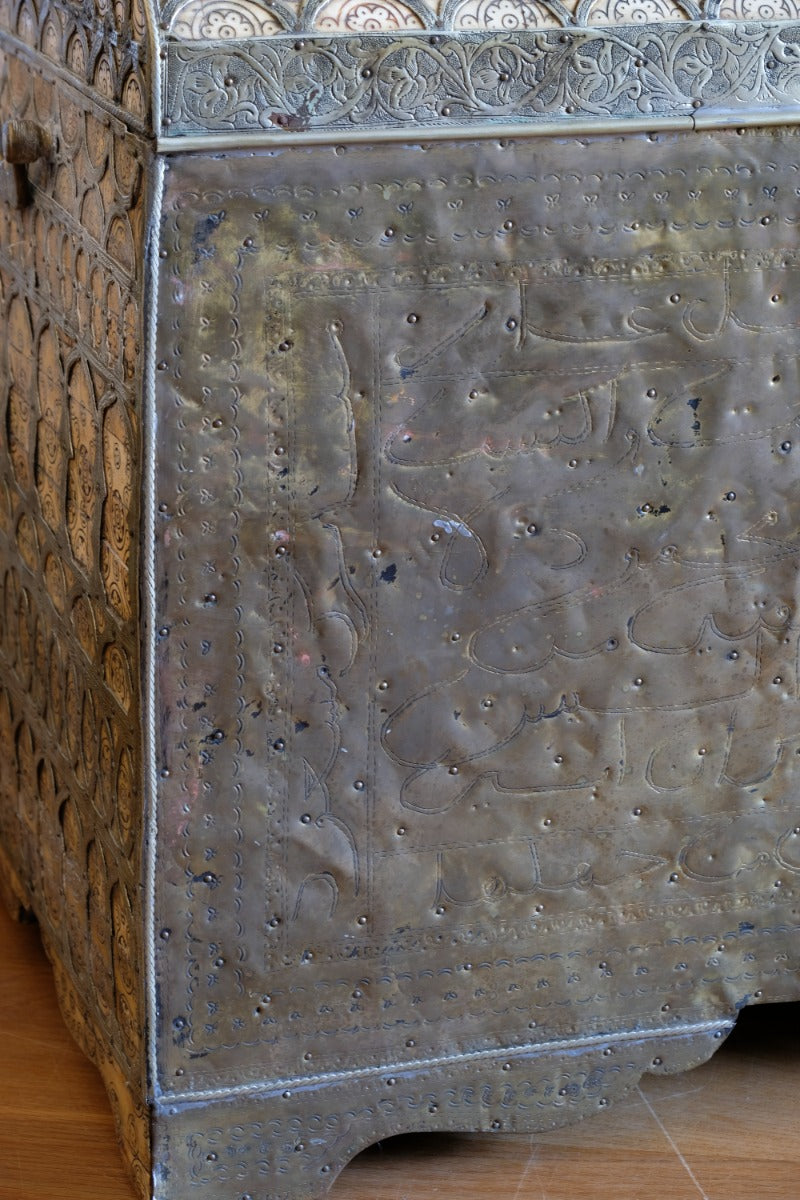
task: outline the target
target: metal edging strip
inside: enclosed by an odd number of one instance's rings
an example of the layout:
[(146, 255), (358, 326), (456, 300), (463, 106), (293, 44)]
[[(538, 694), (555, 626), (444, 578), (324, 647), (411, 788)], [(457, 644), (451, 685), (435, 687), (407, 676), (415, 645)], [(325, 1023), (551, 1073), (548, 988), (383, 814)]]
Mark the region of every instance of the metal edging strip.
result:
[(159, 1092), (157, 1062), (157, 1008), (155, 962), (155, 892), (158, 816), (158, 771), (156, 759), (156, 728), (155, 642), (156, 614), (155, 553), (157, 416), (155, 394), (156, 372), (156, 335), (159, 283), (158, 268), (161, 218), (166, 161), (162, 158), (156, 158), (151, 176), (152, 200), (149, 217), (149, 239), (146, 252), (145, 287), (147, 319), (144, 324), (145, 354), (144, 365), (143, 532), (144, 537), (142, 603), (143, 626), (142, 635), (143, 676), (142, 693), (144, 752), (145, 840), (143, 869), (144, 881), (144, 938), (146, 1017), (146, 1044), (150, 1094), (155, 1098)]

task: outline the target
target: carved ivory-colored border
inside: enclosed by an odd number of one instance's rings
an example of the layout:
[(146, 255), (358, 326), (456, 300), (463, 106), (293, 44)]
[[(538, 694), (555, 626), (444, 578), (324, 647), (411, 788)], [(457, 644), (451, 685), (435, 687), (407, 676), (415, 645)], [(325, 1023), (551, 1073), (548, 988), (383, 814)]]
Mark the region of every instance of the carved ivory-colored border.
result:
[(451, 137), (467, 130), (471, 135), (601, 129), (714, 126), (795, 122), (800, 115), (800, 25), (791, 23), (679, 23), (596, 30), (542, 30), (507, 34), (361, 35), (318, 38), (272, 37), (212, 44), (171, 41), (165, 49), (161, 149), (189, 149), (191, 137), (218, 135), (231, 145), (256, 137), (264, 143), (419, 136)]
[(545, 28), (614, 26), (696, 20), (769, 21), (800, 19), (799, 0), (169, 0), (164, 9), (166, 28), (173, 37), (188, 41), (265, 36), (295, 32), (317, 34), (418, 31), (422, 29), (513, 32)]

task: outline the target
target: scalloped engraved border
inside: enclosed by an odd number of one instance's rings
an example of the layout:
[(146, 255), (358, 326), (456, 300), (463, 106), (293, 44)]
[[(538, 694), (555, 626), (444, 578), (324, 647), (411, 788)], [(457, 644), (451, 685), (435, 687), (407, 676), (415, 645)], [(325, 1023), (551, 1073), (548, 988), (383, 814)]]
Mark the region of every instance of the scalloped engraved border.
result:
[(800, 119), (800, 23), (679, 23), (596, 30), (549, 30), (487, 35), (388, 36), (381, 34), (302, 39), (275, 37), (217, 44), (168, 42), (163, 63), (164, 105), (159, 149), (181, 149), (192, 135), (227, 135), (228, 139), (280, 143), (366, 137), (451, 137), (468, 128), (470, 135), (496, 135), (503, 130), (542, 132), (606, 129), (788, 123)]
[(721, 1015), (715, 1019), (635, 1031), (623, 1038), (598, 1036), (421, 1065), (378, 1071), (325, 1082), (269, 1087), (243, 1095), (210, 1095), (178, 1103), (165, 1097), (158, 1105), (155, 1124), (154, 1200), (170, 1200), (169, 1175), (188, 1180), (194, 1195), (222, 1200), (304, 1200), (324, 1195), (342, 1168), (361, 1150), (385, 1137), (408, 1132), (447, 1131), (533, 1132), (570, 1123), (603, 1109), (626, 1094), (647, 1073), (673, 1074), (707, 1062), (733, 1027), (733, 1016)]

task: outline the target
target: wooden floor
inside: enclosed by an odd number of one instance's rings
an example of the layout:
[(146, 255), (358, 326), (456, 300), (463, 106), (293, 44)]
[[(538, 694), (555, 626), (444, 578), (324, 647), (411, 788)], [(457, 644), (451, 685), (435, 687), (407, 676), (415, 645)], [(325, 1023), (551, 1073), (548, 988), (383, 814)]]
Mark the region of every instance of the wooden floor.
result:
[[(343, 1172), (333, 1189), (332, 1200), (565, 1200), (800, 1200), (800, 1004), (746, 1011), (733, 1035), (710, 1063), (681, 1077), (648, 1077), (626, 1100), (581, 1125), (547, 1135), (427, 1135), (393, 1139), (363, 1154)], [(59, 1017), (50, 972), (34, 926), (15, 926), (0, 905), (0, 1016), (4, 1037), (0, 1068), (0, 1200), (134, 1200), (134, 1193), (120, 1165), (108, 1106), (99, 1077), (73, 1044)]]

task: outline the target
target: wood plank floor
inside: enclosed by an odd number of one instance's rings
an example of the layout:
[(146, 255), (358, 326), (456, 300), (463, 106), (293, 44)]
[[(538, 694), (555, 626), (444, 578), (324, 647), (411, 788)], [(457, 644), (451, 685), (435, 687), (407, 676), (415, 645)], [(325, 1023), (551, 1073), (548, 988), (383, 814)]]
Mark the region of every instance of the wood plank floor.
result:
[[(394, 1138), (363, 1154), (342, 1173), (331, 1194), (333, 1200), (431, 1200), (454, 1196), (459, 1200), (800, 1200), (800, 1004), (747, 1010), (731, 1038), (710, 1063), (680, 1077), (647, 1077), (627, 1099), (579, 1126), (544, 1135), (430, 1135)], [(34, 926), (16, 926), (0, 905), (0, 1020), (4, 1033), (0, 1067), (0, 1200), (134, 1200), (134, 1194), (120, 1163), (107, 1101), (99, 1077), (75, 1046), (60, 1019), (50, 972)]]

